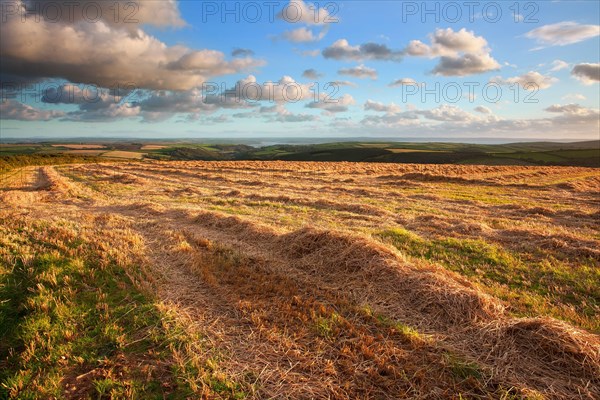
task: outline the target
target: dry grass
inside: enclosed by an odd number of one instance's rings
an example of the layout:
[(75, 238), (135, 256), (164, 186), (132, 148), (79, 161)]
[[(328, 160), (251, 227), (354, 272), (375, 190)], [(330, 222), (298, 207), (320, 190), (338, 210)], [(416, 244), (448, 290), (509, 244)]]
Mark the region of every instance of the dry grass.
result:
[(184, 347), (174, 350), (174, 363), (189, 359), (194, 367), (174, 378), (186, 381), (198, 396), (269, 398), (600, 398), (600, 341), (598, 335), (600, 263), (598, 223), (597, 172), (583, 168), (444, 166), (334, 163), (232, 162), (133, 163), (30, 169), (20, 183), (7, 178), (7, 189), (0, 194), (6, 200), (1, 214), (23, 210), (32, 218), (53, 225), (57, 216), (64, 221), (107, 221), (136, 237), (136, 248), (115, 252), (112, 244), (102, 244), (106, 229), (95, 238), (101, 251), (120, 258), (136, 254), (148, 273), (134, 280), (166, 305), (160, 310), (189, 331)]
[(124, 151), (110, 151), (102, 154), (103, 157), (112, 158), (134, 159), (138, 160), (143, 158), (144, 154), (143, 153)]

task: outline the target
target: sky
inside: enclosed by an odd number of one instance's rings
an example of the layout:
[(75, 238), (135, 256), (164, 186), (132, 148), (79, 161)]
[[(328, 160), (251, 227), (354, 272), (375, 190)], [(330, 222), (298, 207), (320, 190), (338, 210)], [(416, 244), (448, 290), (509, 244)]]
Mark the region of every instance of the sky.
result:
[(5, 138), (133, 137), (142, 138), (321, 137), (451, 138), (525, 138), (539, 140), (577, 140), (600, 139), (600, 1), (428, 1), (223, 1), (177, 0), (96, 1), (0, 0), (1, 11), (0, 40), (0, 137)]

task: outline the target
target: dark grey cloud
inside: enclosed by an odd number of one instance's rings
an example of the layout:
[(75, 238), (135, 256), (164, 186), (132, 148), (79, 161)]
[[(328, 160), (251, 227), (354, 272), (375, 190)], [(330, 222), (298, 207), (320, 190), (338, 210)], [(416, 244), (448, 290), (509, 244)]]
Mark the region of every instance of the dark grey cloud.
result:
[(316, 70), (311, 68), (304, 71), (302, 75), (304, 78), (316, 80), (324, 75), (320, 73)]
[(593, 64), (589, 63), (583, 63), (575, 65), (571, 72), (571, 74), (585, 84), (592, 84), (600, 81), (600, 63)]
[(330, 46), (324, 49), (322, 53), (325, 58), (340, 60), (349, 60), (360, 61), (369, 60), (392, 61), (401, 61), (403, 56), (403, 52), (398, 50), (393, 50), (389, 48), (384, 44), (371, 43), (367, 43), (356, 46), (350, 45), (346, 39), (339, 39)]
[(255, 54), (253, 50), (249, 49), (241, 48), (236, 48), (231, 53), (233, 57), (250, 57), (254, 55)]

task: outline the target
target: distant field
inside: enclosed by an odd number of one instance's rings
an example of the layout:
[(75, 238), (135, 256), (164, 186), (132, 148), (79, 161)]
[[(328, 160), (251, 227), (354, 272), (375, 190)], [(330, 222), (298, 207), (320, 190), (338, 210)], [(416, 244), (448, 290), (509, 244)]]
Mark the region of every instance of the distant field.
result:
[[(600, 398), (600, 177), (597, 169), (576, 167), (534, 167), (266, 161), (130, 161), (124, 162), (14, 167), (0, 175), (0, 396), (19, 398), (102, 398), (106, 396), (150, 398), (362, 398), (539, 399)], [(318, 149), (320, 155), (337, 154), (336, 145)], [(205, 146), (203, 152), (243, 150)]]
[(145, 154), (136, 152), (126, 151), (112, 151), (103, 153), (102, 154), (103, 157), (114, 158), (137, 159), (139, 160), (143, 158)]
[(102, 153), (88, 153), (108, 157), (181, 161), (188, 160), (217, 161), (222, 160), (277, 160), (300, 161), (331, 161), (401, 163), (485, 165), (511, 165), (520, 166), (533, 165), (600, 167), (600, 141), (568, 143), (519, 143), (499, 145), (485, 145), (458, 143), (411, 143), (349, 142), (295, 145), (273, 145), (258, 148), (242, 144), (211, 144), (176, 142), (147, 142), (140, 143), (121, 141), (115, 141), (102, 144), (55, 144), (43, 143), (23, 145), (17, 144), (0, 144), (0, 156), (31, 154), (45, 154), (68, 153), (85, 150), (96, 150)]
[(56, 145), (52, 145), (52, 147), (65, 148), (75, 150), (81, 150), (98, 149), (102, 149), (107, 148), (103, 145), (83, 144), (58, 144)]
[(141, 149), (142, 151), (151, 150), (160, 150), (168, 147), (169, 146), (161, 145), (144, 145)]
[(87, 150), (71, 150), (65, 153), (67, 154), (84, 155), (99, 156), (105, 153), (105, 151), (99, 150), (89, 150), (85, 149)]

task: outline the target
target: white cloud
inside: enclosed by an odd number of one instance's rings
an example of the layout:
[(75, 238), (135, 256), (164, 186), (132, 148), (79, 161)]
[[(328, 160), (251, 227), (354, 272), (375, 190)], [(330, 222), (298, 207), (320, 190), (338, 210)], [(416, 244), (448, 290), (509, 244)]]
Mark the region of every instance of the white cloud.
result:
[(421, 126), (422, 124), (417, 115), (412, 112), (408, 111), (407, 112), (397, 113), (389, 113), (382, 115), (369, 115), (364, 117), (360, 122), (360, 126), (357, 127), (361, 133), (364, 126), (370, 128), (390, 129), (392, 131), (387, 133), (396, 133), (398, 128), (407, 127), (412, 130), (417, 126)]
[(338, 71), (338, 74), (351, 76), (362, 79), (369, 78), (374, 80), (378, 78), (377, 70), (364, 66), (366, 65), (358, 65), (360, 66), (349, 68), (343, 68)]
[(432, 52), (430, 47), (424, 43), (418, 40), (412, 40), (404, 50), (405, 53), (411, 56), (424, 57), (428, 57), (432, 56)]
[(556, 72), (565, 69), (569, 67), (569, 65), (567, 62), (560, 60), (554, 60), (552, 63), (552, 68), (549, 70), (552, 72)]
[(315, 42), (320, 40), (326, 36), (327, 30), (325, 29), (321, 30), (318, 35), (314, 35), (313, 31), (305, 27), (302, 27), (291, 31), (287, 31), (283, 33), (282, 37), (287, 40), (294, 43), (306, 43)]
[(429, 35), (431, 45), (428, 45), (418, 40), (412, 40), (404, 51), (411, 56), (417, 56), (433, 58), (443, 56), (455, 56), (461, 53), (478, 53), (487, 52), (487, 42), (483, 37), (475, 35), (473, 31), (468, 31), (464, 28), (458, 31), (449, 28), (445, 29), (437, 29), (434, 33)]
[(408, 86), (417, 85), (417, 83), (414, 79), (410, 78), (401, 78), (403, 79), (398, 79), (392, 82), (387, 86), (392, 87)]
[(438, 65), (434, 68), (432, 72), (437, 75), (448, 76), (464, 76), (482, 73), (499, 69), (500, 65), (490, 54), (487, 41), (483, 37), (475, 35), (473, 31), (468, 31), (464, 28), (458, 31), (449, 28), (445, 29), (437, 29), (433, 34), (429, 35), (431, 44), (428, 45), (418, 40), (412, 40), (404, 50), (406, 54), (413, 56), (433, 58), (440, 58)]
[(310, 4), (310, 5), (302, 0), (291, 0), (278, 15), (278, 18), (290, 23), (303, 23), (309, 25), (322, 25), (330, 23), (338, 22), (338, 18), (335, 16), (330, 14), (326, 8), (317, 8), (318, 3)]
[(593, 64), (589, 63), (576, 64), (570, 74), (579, 80), (586, 85), (590, 85), (596, 83), (600, 81), (600, 63)]
[(499, 69), (499, 64), (488, 54), (465, 54), (458, 56), (447, 56), (441, 57), (438, 65), (434, 68), (432, 72), (437, 75), (448, 76), (465, 76), (483, 73)]
[(169, 46), (143, 31), (140, 26), (150, 23), (160, 26), (178, 24), (178, 12), (174, 1), (145, 1), (140, 4), (139, 24), (114, 24), (101, 20), (95, 23), (80, 21), (70, 22), (65, 18), (58, 23), (53, 23), (43, 19), (38, 22), (33, 18), (27, 18), (25, 22), (18, 18), (10, 18), (0, 25), (0, 47), (2, 54), (1, 73), (33, 78), (61, 78), (73, 82), (94, 84), (105, 87), (132, 85), (141, 88), (173, 90), (187, 90), (199, 86), (211, 77), (242, 72), (263, 65), (262, 61), (249, 58), (238, 58), (228, 61), (223, 53), (215, 50), (194, 50), (181, 45)]
[(474, 121), (480, 118), (474, 115), (467, 112), (456, 106), (452, 105), (443, 104), (435, 108), (430, 110), (426, 110), (416, 111), (416, 113), (423, 116), (428, 119), (438, 121), (444, 121), (461, 122), (465, 122)]
[(517, 84), (526, 90), (531, 90), (546, 89), (550, 87), (555, 83), (558, 82), (558, 79), (547, 75), (543, 75), (535, 71), (531, 71), (527, 73), (522, 75), (504, 79), (500, 77), (495, 77), (490, 80), (490, 82), (505, 85)]
[(578, 104), (573, 103), (573, 104), (562, 105), (556, 104), (549, 107), (544, 110), (548, 112), (564, 114), (574, 116), (591, 116), (598, 115), (598, 110), (589, 109)]
[(599, 110), (586, 108), (576, 104), (564, 106), (560, 105), (551, 106), (545, 110), (554, 115), (549, 118), (525, 119), (504, 119), (489, 113), (476, 112), (482, 115), (471, 114), (455, 106), (443, 105), (431, 110), (412, 110), (395, 113), (388, 113), (381, 115), (368, 115), (357, 124), (346, 123), (344, 128), (346, 132), (354, 132), (358, 134), (364, 131), (365, 126), (369, 128), (372, 134), (440, 137), (481, 137), (484, 131), (486, 137), (512, 137), (516, 138), (531, 137), (537, 137), (541, 139), (556, 138), (569, 138), (578, 139), (584, 137), (597, 138), (597, 133), (600, 126), (600, 115)]
[(372, 111), (388, 113), (399, 113), (401, 110), (400, 106), (394, 103), (386, 104), (370, 100), (367, 100), (364, 106), (364, 111)]
[(535, 39), (538, 43), (549, 46), (562, 46), (580, 42), (587, 39), (600, 35), (600, 25), (582, 25), (571, 21), (567, 21), (554, 24), (546, 25), (527, 32), (525, 36), (532, 39)]
[(572, 94), (568, 94), (562, 97), (562, 99), (567, 100), (586, 100), (586, 98), (584, 95), (576, 93), (570, 93)]
[(348, 107), (355, 104), (354, 98), (350, 94), (345, 94), (338, 98), (329, 98), (329, 96), (325, 94), (321, 94), (318, 102), (311, 102), (306, 105), (307, 108), (323, 109), (327, 114), (333, 114), (348, 111)]
[(315, 121), (319, 119), (318, 116), (310, 114), (295, 114), (286, 109), (283, 104), (276, 104), (272, 106), (265, 106), (260, 108), (259, 113), (267, 115), (267, 122), (275, 122), (294, 123)]

